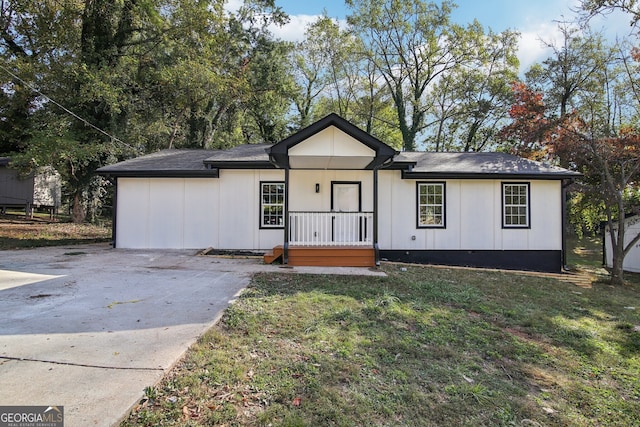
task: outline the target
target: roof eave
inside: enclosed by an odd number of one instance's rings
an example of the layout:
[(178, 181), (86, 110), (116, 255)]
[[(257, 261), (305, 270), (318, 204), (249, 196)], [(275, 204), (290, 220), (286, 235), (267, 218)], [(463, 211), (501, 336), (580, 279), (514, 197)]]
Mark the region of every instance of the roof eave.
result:
[(273, 169), (277, 167), (271, 163), (267, 161), (205, 161), (205, 164), (210, 167), (220, 169)]
[(133, 177), (138, 178), (196, 178), (200, 177), (213, 178), (219, 178), (219, 173), (218, 169), (197, 170), (99, 170), (95, 173), (106, 177), (125, 178)]
[(470, 172), (424, 172), (419, 171), (411, 172), (404, 170), (402, 172), (402, 179), (498, 179), (521, 180), (554, 180), (575, 179), (581, 175), (574, 173), (492, 173)]

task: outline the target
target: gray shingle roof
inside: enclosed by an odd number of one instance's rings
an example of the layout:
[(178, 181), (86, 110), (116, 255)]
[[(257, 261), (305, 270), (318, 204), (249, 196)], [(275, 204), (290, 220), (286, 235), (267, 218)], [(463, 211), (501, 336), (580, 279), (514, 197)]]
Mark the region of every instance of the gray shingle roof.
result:
[(244, 145), (240, 145), (227, 150), (222, 150), (212, 151), (210, 156), (204, 162), (212, 165), (233, 162), (264, 162), (265, 164), (269, 163), (269, 158), (266, 149), (272, 146), (271, 144), (246, 144)]
[[(557, 179), (577, 177), (579, 173), (550, 165), (525, 159), (505, 153), (465, 153), (401, 152), (394, 159), (393, 169), (403, 169), (403, 177), (416, 179), (425, 178), (494, 178)], [(165, 150), (97, 169), (99, 174), (117, 176), (147, 176), (151, 177), (174, 176), (217, 176), (218, 169), (229, 168), (255, 168), (262, 169), (275, 167), (269, 162), (269, 157), (266, 150), (271, 144), (250, 144), (237, 146), (227, 150)]]
[(579, 176), (580, 174), (566, 169), (522, 158), (505, 153), (471, 152), (454, 153), (408, 152), (402, 152), (393, 161), (398, 162), (414, 163), (413, 168), (405, 175), (444, 177), (475, 177), (486, 176), (540, 178), (546, 177), (567, 178)]
[(102, 175), (125, 176), (196, 176), (200, 175), (209, 176), (217, 176), (217, 171), (209, 168), (205, 165), (204, 160), (211, 156), (215, 151), (211, 150), (189, 150), (167, 149), (107, 166), (98, 169), (97, 172)]

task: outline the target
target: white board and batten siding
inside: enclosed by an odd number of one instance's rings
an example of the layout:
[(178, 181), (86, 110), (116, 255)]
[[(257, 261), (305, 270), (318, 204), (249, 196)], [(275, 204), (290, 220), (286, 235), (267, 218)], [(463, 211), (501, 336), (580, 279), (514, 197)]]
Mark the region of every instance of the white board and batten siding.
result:
[[(267, 181), (284, 181), (284, 172), (280, 170), (220, 170), (220, 178), (119, 178), (116, 236), (117, 248), (149, 248), (198, 249), (209, 247), (232, 250), (267, 250), (283, 242), (283, 229), (260, 229), (260, 183)], [(507, 229), (502, 227), (502, 180), (434, 180), (445, 183), (446, 228), (417, 228), (416, 182), (429, 182), (425, 180), (402, 179), (399, 171), (381, 171), (379, 178), (379, 247), (388, 250), (560, 250), (562, 246), (561, 182), (557, 180), (543, 180), (521, 181), (530, 183), (531, 228)], [(373, 211), (373, 177), (371, 171), (323, 170), (292, 170), (290, 175), (289, 194), (290, 211), (331, 211), (331, 182), (361, 182), (362, 211)], [(315, 184), (319, 184), (320, 191), (315, 193)]]
[(118, 200), (116, 224), (116, 246), (120, 248), (199, 249), (210, 247), (229, 250), (267, 250), (282, 242), (282, 229), (260, 229), (260, 181), (284, 181), (284, 171), (262, 170), (222, 170), (219, 178), (118, 178)]
[[(560, 250), (562, 246), (562, 217), (561, 182), (557, 180), (542, 180), (520, 181), (530, 183), (530, 191), (531, 227), (524, 229), (510, 229), (502, 227), (502, 180), (477, 179), (473, 180), (450, 179), (444, 180), (431, 180), (436, 182), (445, 182), (445, 190), (446, 228), (417, 228), (417, 182), (429, 182), (430, 180), (402, 180), (398, 171), (381, 171), (379, 183), (379, 246), (384, 249), (395, 250)], [(508, 182), (521, 182), (515, 179)]]
[(340, 130), (332, 126), (319, 132), (291, 148), (288, 153), (292, 169), (347, 170), (364, 169), (371, 161), (375, 155), (374, 151)]
[[(373, 211), (373, 176), (371, 171), (361, 170), (290, 170), (289, 195), (290, 211), (302, 211), (325, 212), (331, 211), (331, 194), (333, 182), (357, 182), (361, 183), (361, 211)], [(319, 190), (316, 194), (315, 187), (317, 183), (319, 186)]]

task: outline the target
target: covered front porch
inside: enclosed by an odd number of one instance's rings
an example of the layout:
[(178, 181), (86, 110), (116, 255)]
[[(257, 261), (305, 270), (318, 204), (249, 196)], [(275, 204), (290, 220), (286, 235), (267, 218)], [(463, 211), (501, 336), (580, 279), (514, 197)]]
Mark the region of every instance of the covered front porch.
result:
[(335, 115), (331, 115), (271, 147), (268, 151), (271, 163), (285, 172), (283, 202), (283, 242), (264, 256), (265, 262), (269, 263), (279, 259), (285, 264), (296, 266), (375, 266), (379, 263), (377, 234), (378, 170), (392, 159), (397, 152), (370, 135)]
[[(359, 266), (370, 267), (376, 265), (376, 253), (374, 244), (373, 231), (374, 217), (373, 212), (289, 212), (288, 248), (286, 260), (288, 265), (295, 266)], [(271, 263), (279, 259), (284, 260), (285, 244), (277, 246), (263, 257), (266, 263)]]

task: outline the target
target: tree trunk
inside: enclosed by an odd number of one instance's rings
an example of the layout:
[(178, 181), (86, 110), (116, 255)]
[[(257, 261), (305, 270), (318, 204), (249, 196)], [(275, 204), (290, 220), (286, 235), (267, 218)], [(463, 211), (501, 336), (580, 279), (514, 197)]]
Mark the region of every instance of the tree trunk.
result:
[(82, 195), (82, 190), (79, 189), (74, 191), (72, 204), (71, 219), (73, 223), (80, 223), (84, 222), (86, 215), (85, 207), (84, 207)]
[(616, 255), (614, 251), (613, 258), (612, 267), (610, 275), (611, 275), (611, 281), (612, 285), (624, 285), (624, 277), (623, 262), (624, 258)]
[(623, 210), (620, 210), (617, 221), (617, 228), (615, 231), (614, 229), (612, 221), (609, 221), (611, 237), (612, 251), (611, 283), (614, 285), (624, 285), (624, 273), (623, 266), (625, 255), (624, 248), (624, 244), (626, 229), (626, 225)]

